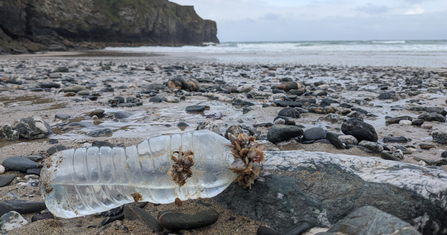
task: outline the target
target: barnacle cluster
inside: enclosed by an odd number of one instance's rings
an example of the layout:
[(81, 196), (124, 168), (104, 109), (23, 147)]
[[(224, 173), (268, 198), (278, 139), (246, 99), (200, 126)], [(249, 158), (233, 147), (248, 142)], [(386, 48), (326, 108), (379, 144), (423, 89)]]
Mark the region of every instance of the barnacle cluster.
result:
[(179, 151), (175, 151), (172, 153), (177, 154), (177, 157), (171, 155), (171, 159), (175, 162), (174, 163), (171, 168), (168, 172), (167, 174), (171, 176), (171, 178), (175, 183), (181, 187), (182, 186), (186, 183), (186, 179), (190, 178), (192, 176), (192, 172), (190, 168), (194, 165), (193, 159), (192, 159), (191, 155), (193, 155), (193, 153), (190, 149), (184, 152), (182, 150), (182, 146), (181, 148), (180, 146)]
[(228, 137), (231, 143), (231, 144), (228, 146), (232, 148), (232, 153), (235, 159), (233, 163), (230, 166), (230, 168), (233, 172), (238, 174), (238, 177), (234, 180), (241, 186), (245, 189), (251, 188), (251, 186), (260, 173), (260, 164), (265, 161), (264, 157), (264, 153), (262, 152), (262, 148), (259, 143), (255, 141), (255, 137), (251, 136), (249, 137), (246, 133), (239, 134), (236, 136), (230, 133), (229, 132)]

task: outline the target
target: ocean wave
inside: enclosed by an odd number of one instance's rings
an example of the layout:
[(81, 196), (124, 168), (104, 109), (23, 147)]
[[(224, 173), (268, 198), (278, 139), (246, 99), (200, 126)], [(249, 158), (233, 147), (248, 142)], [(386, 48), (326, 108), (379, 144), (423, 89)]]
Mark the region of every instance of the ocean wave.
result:
[(372, 43), (381, 44), (404, 44), (407, 42), (403, 40), (399, 41), (372, 41)]

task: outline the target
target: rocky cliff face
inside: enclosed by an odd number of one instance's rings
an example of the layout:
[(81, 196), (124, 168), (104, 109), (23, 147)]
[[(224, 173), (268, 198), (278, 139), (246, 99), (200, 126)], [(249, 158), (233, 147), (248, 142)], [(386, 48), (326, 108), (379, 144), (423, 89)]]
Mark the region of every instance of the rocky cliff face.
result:
[(192, 6), (183, 6), (164, 0), (0, 0), (0, 54), (11, 53), (23, 53), (47, 50), (62, 50), (91, 48), (100, 48), (106, 46), (170, 45), (174, 46), (181, 45), (201, 45), (205, 42), (219, 42), (216, 36), (217, 31), (216, 22), (209, 20), (204, 20), (198, 16)]

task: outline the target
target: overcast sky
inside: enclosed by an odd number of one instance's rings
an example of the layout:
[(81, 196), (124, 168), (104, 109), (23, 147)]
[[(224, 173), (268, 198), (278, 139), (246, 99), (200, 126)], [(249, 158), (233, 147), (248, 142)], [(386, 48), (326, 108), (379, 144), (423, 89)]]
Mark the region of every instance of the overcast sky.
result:
[(242, 41), (289, 41), (312, 40), (374, 40), (425, 39), (447, 39), (447, 0), (170, 0), (181, 5), (193, 5), (196, 11), (202, 18), (216, 20), (218, 28), (218, 37), (221, 42)]

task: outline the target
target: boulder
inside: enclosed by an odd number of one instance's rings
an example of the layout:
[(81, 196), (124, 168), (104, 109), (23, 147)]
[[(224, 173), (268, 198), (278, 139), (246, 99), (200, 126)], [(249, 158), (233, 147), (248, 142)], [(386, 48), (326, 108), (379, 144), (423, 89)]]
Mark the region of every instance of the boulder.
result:
[(363, 140), (377, 142), (378, 138), (378, 136), (373, 126), (358, 119), (354, 118), (351, 118), (344, 121), (341, 127), (342, 132), (346, 135), (351, 135), (355, 137), (359, 142)]

